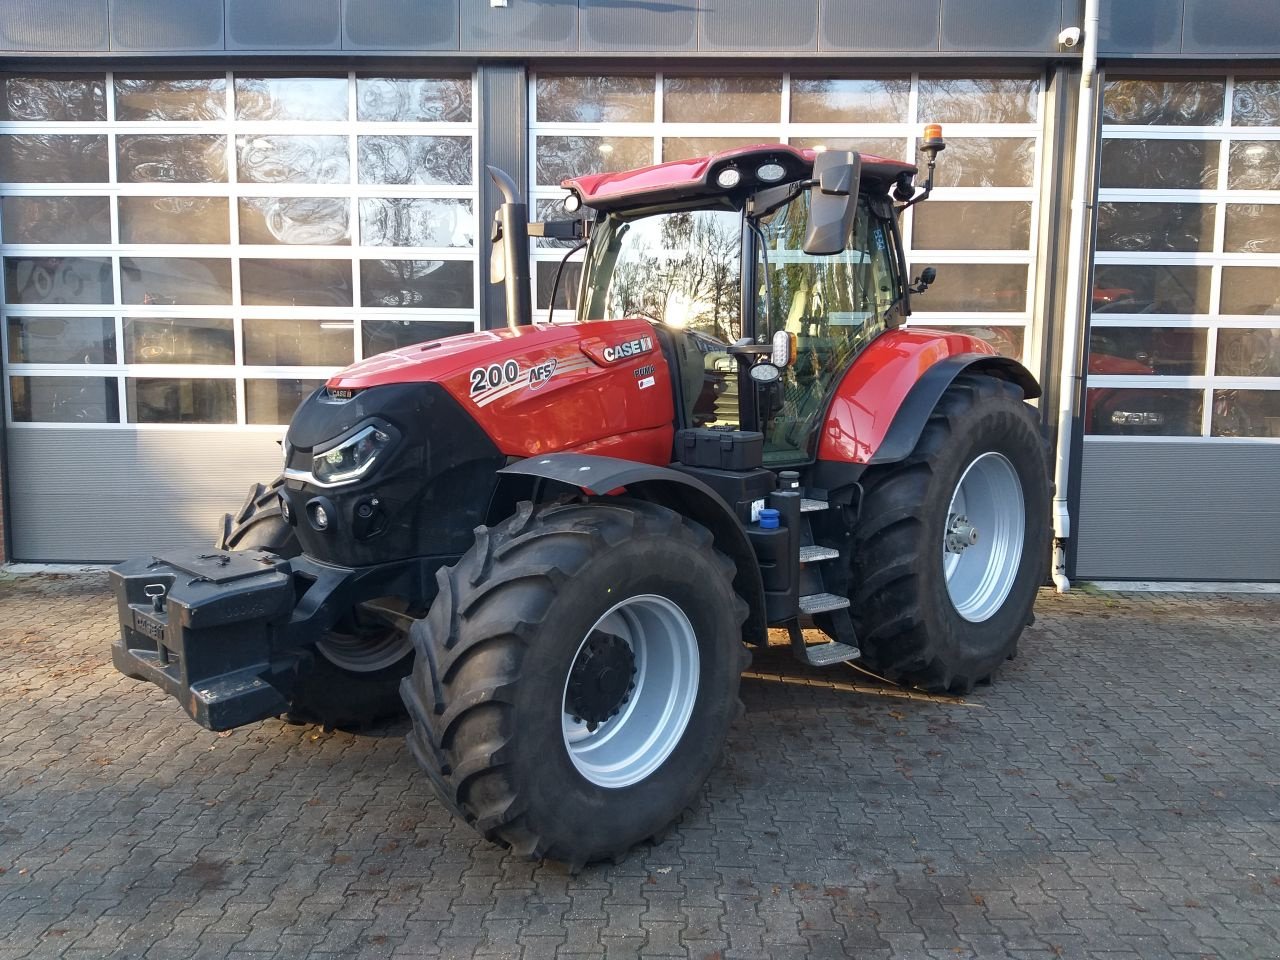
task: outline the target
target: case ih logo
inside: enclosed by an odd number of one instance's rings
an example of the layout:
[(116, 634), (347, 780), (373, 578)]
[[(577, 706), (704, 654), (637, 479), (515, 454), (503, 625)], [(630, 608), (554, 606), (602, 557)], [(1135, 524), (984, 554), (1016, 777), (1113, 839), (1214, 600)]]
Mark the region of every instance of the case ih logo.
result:
[(650, 352), (653, 348), (653, 339), (648, 336), (642, 336), (619, 344), (605, 347), (602, 354), (605, 362), (610, 363), (615, 363), (630, 357)]

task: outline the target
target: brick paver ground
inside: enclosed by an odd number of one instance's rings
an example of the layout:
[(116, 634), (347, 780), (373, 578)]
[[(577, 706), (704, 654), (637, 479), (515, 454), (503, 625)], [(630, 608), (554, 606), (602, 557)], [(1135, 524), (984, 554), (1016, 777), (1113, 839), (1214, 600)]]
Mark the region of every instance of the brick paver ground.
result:
[(114, 674), (107, 655), (115, 618), (101, 577), (33, 577), (0, 585), (0, 958), (523, 957), (983, 957), (1280, 957), (1280, 596), (1044, 595), (1019, 657), (966, 702), (897, 695), (850, 670), (811, 672), (776, 648), (756, 657), (726, 758), (668, 842), (572, 877), (559, 866), (516, 861), (457, 823), (433, 800), (395, 725), (364, 736), (268, 722), (220, 736), (204, 731), (154, 688)]

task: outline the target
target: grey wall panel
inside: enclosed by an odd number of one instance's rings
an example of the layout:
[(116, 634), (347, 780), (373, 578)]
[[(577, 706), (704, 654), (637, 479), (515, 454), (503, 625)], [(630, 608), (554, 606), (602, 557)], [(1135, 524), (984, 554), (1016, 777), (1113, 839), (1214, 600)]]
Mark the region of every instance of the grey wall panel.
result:
[(479, 169), (482, 177), (480, 223), (487, 226), (481, 229), (480, 264), (482, 285), (481, 300), (481, 327), (486, 330), (506, 326), (504, 285), (488, 283), (488, 264), (493, 247), (488, 226), (503, 198), (485, 170), (486, 165), (496, 166), (510, 174), (523, 191), (527, 190), (528, 128), (528, 78), (524, 66), (519, 64), (486, 64), (479, 65), (476, 73), (475, 96), (478, 129)]
[(1237, 54), (1266, 53), (1276, 55), (1280, 46), (1280, 1), (1269, 0), (1185, 0), (1183, 43), (1183, 53), (1226, 53)]
[(345, 49), (412, 50), (432, 51), (457, 50), (459, 42), (459, 0), (343, 0), (343, 45)]
[(0, 51), (67, 52), (104, 51), (108, 49), (108, 21), (107, 0), (0, 0)]
[(1182, 0), (1126, 0), (1100, 4), (1099, 49), (1100, 55), (1129, 53), (1138, 54), (1175, 54), (1181, 51), (1183, 7)]
[(937, 49), (939, 33), (940, 0), (899, 0), (890, 4), (879, 0), (820, 0), (819, 23), (819, 50), (826, 51), (865, 50), (872, 51), (931, 51)]
[(1076, 528), (1077, 546), (1076, 577), (1089, 579), (1280, 580), (1280, 500), (1275, 495), (1280, 478), (1280, 446), (1271, 444), (1100, 442), (1085, 442), (1082, 460), (1081, 500)]
[(221, 50), (224, 46), (224, 15), (223, 0), (110, 0), (111, 46), (113, 50), (127, 52)]
[(698, 0), (591, 0), (580, 5), (579, 18), (581, 50), (588, 51), (677, 51), (698, 49)]
[(507, 8), (494, 8), (479, 0), (464, 0), (460, 7), (460, 47), (468, 51), (518, 51), (523, 52), (576, 51), (578, 43), (578, 0), (514, 0)]
[(340, 49), (340, 0), (226, 0), (227, 49), (252, 50), (300, 50), (315, 51)]
[(220, 515), (238, 509), (251, 482), (269, 480), (281, 471), (281, 454), (273, 436), (264, 433), (180, 430), (131, 430), (15, 429), (8, 432), (9, 473), (13, 559), (25, 561), (79, 561), (110, 562), (153, 551), (212, 545)]
[(943, 0), (941, 15), (941, 49), (954, 51), (1056, 51), (1061, 9), (1060, 0)]
[(811, 52), (816, 50), (818, 29), (818, 0), (794, 0), (783, 7), (786, 15), (778, 17), (780, 6), (776, 0), (706, 0), (700, 13), (699, 30), (701, 49), (712, 51), (748, 51)]

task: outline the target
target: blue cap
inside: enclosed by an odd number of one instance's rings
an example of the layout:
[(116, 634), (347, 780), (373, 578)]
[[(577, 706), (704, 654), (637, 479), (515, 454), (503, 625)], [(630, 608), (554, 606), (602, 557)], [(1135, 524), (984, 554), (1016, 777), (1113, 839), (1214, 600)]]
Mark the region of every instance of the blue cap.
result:
[(763, 529), (776, 529), (780, 527), (780, 515), (778, 509), (768, 508), (764, 508), (760, 510), (759, 519), (759, 526)]

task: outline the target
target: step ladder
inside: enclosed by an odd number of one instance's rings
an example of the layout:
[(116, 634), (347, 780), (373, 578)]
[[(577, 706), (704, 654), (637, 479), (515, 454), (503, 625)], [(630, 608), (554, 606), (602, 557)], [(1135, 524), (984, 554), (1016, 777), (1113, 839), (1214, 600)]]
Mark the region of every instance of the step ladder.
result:
[[(804, 615), (827, 614), (837, 639), (811, 645), (806, 643), (798, 617), (787, 625), (793, 654), (802, 662), (810, 666), (821, 667), (855, 660), (861, 656), (849, 611), (850, 603), (849, 598), (826, 592), (815, 592), (799, 596), (799, 612)], [(827, 510), (831, 505), (825, 500), (803, 497), (801, 503), (803, 526), (801, 532), (803, 542), (799, 550), (799, 557), (803, 579), (822, 581), (819, 567), (816, 577), (804, 577), (805, 569), (840, 557), (838, 550), (813, 543), (811, 526), (804, 515)]]

